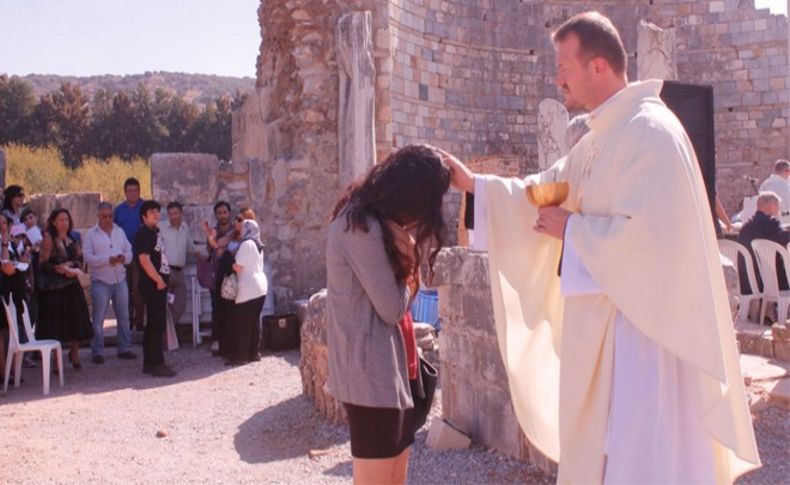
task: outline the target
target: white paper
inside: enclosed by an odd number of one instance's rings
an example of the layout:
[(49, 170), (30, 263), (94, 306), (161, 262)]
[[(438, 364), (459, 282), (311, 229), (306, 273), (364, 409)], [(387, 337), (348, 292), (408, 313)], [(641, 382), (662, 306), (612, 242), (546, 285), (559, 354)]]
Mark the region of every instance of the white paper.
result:
[(15, 262), (15, 264), (14, 264), (16, 269), (21, 272), (27, 271), (28, 267), (29, 269), (29, 264), (24, 262)]
[(31, 243), (32, 244), (37, 244), (43, 240), (43, 236), (41, 231), (38, 226), (34, 226), (26, 231), (27, 236)]

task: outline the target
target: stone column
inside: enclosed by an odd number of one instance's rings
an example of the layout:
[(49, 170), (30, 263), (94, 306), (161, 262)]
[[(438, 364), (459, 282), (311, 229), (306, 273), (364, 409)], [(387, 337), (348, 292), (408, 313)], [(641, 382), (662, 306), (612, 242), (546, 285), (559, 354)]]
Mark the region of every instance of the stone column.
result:
[(637, 29), (637, 78), (641, 80), (652, 79), (677, 80), (676, 37), (674, 28), (662, 29), (641, 19)]
[(342, 189), (355, 179), (363, 174), (376, 163), (374, 116), (375, 110), (375, 69), (373, 59), (373, 47), (371, 31), (371, 12), (366, 11), (346, 13), (339, 19), (336, 31), (339, 78), (338, 131), (338, 146), (340, 185)]
[(537, 138), (538, 142), (539, 166), (541, 170), (545, 170), (549, 167), (557, 160), (566, 154), (570, 148), (566, 146), (565, 135), (569, 122), (569, 116), (567, 110), (563, 104), (556, 100), (548, 98), (540, 102), (539, 106)]

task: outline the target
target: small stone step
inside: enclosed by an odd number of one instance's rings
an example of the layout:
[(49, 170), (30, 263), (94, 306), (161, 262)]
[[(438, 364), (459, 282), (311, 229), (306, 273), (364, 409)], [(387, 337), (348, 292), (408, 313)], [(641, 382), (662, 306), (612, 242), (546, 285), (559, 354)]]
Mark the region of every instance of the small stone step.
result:
[(742, 354), (740, 358), (741, 371), (748, 390), (750, 408), (754, 413), (768, 406), (777, 406), (790, 409), (790, 364), (758, 356)]

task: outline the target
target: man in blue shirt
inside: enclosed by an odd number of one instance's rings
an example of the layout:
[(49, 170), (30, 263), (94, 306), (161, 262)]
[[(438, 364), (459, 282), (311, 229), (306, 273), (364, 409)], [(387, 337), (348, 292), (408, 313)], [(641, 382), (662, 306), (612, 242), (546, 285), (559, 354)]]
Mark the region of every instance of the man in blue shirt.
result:
[[(124, 184), (125, 201), (117, 206), (114, 211), (114, 222), (121, 227), (130, 243), (134, 241), (141, 226), (140, 210), (143, 202), (140, 196), (140, 182), (135, 178), (128, 178)], [(129, 309), (131, 328), (142, 331), (145, 311), (145, 304), (138, 288), (140, 269), (136, 261), (131, 261), (127, 267), (126, 275), (129, 292)]]

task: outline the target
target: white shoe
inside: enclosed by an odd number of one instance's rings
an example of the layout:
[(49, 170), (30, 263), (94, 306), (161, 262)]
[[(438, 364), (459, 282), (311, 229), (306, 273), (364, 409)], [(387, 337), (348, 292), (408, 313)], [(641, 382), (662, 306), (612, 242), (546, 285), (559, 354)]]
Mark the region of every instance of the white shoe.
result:
[(213, 352), (218, 352), (219, 350), (219, 342), (215, 340), (211, 345), (210, 350)]

